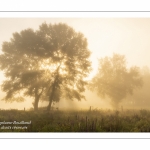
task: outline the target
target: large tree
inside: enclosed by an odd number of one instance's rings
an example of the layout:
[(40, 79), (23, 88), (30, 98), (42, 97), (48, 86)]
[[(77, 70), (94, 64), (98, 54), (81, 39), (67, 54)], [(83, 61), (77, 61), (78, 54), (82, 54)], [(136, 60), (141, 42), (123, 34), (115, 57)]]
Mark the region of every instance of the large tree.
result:
[(76, 32), (72, 28), (65, 24), (59, 23), (61, 24), (56, 24), (52, 25), (42, 24), (40, 27), (39, 33), (43, 38), (44, 39), (50, 43), (51, 43), (51, 45), (50, 49), (51, 53), (49, 55), (49, 49), (45, 54), (44, 66), (46, 70), (47, 69), (49, 81), (49, 86), (45, 94), (47, 95), (49, 102), (47, 109), (49, 111), (53, 102), (57, 102), (61, 99), (59, 98), (64, 98), (72, 100), (75, 99), (80, 100), (84, 97), (83, 93), (85, 90), (85, 85), (88, 83), (85, 81), (85, 77), (87, 77), (91, 69), (91, 63), (89, 60), (90, 52), (87, 47), (88, 45), (87, 40), (83, 35), (83, 34)]
[(139, 73), (138, 67), (132, 67), (128, 69), (126, 65), (126, 63), (125, 56), (123, 55), (115, 54), (114, 53), (112, 57), (106, 57), (99, 60), (99, 65), (98, 72), (91, 82), (91, 88), (96, 91), (99, 96), (103, 98), (105, 98), (105, 96), (109, 97), (111, 99), (111, 103), (114, 108), (117, 108), (122, 99), (124, 99), (128, 94), (132, 94), (134, 89), (141, 87), (143, 82), (141, 77)]
[(86, 83), (85, 78), (88, 74), (90, 70), (90, 65), (91, 65), (89, 60), (90, 52), (87, 47), (87, 41), (83, 34), (75, 32), (72, 28), (65, 24), (61, 23), (52, 25), (53, 24), (49, 24), (43, 23), (37, 31), (30, 29), (23, 30), (19, 33), (14, 33), (13, 36), (9, 42), (4, 42), (2, 48), (3, 54), (0, 55), (0, 67), (4, 72), (7, 79), (3, 82), (2, 86), (2, 90), (6, 92), (6, 97), (3, 99), (8, 101), (17, 100), (23, 100), (23, 97), (20, 97), (20, 95), (34, 97), (34, 109), (37, 110), (39, 101), (41, 96), (47, 97), (49, 101), (48, 110), (50, 110), (53, 101), (57, 102), (63, 97), (71, 99), (77, 98), (76, 99), (80, 100), (84, 97), (82, 93), (85, 89), (85, 85)]
[(24, 96), (27, 96), (34, 97), (34, 109), (37, 110), (38, 108), (38, 103), (41, 95), (44, 90), (46, 83), (46, 79), (44, 75), (45, 70), (41, 67), (43, 59), (43, 55), (42, 49), (48, 47), (48, 43), (47, 43), (39, 36), (37, 32), (35, 32), (31, 29), (27, 29), (25, 30), (24, 30), (19, 33), (14, 33), (12, 38), (11, 38), (9, 42), (3, 42), (2, 49), (3, 54), (0, 55), (0, 68), (4, 71), (6, 79), (3, 83), (2, 85), (2, 89), (5, 93), (6, 91), (6, 97), (5, 95), (4, 100), (9, 102), (14, 101), (22, 101), (24, 100)]

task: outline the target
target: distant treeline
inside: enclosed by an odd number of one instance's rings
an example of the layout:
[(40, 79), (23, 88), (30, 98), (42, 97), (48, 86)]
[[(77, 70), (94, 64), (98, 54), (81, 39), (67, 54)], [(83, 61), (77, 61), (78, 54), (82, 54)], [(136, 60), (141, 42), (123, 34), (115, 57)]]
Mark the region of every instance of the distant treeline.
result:
[(150, 109), (150, 69), (148, 67), (144, 67), (140, 69), (140, 73), (142, 77), (143, 81), (143, 86), (141, 88), (134, 91), (133, 95), (128, 96), (126, 99), (124, 99), (121, 105), (123, 105), (125, 107), (131, 108), (146, 109)]

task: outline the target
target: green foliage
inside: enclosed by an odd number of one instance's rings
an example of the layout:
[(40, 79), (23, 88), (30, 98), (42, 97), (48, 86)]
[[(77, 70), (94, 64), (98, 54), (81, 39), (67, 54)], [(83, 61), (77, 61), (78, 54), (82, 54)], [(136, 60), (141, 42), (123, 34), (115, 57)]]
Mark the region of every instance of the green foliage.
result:
[(126, 65), (125, 56), (117, 54), (113, 54), (113, 57), (106, 57), (99, 60), (99, 66), (97, 75), (92, 79), (91, 84), (91, 89), (96, 91), (100, 97), (105, 98), (103, 97), (108, 96), (111, 100), (112, 105), (115, 107), (117, 107), (117, 106), (121, 101), (123, 99), (128, 95), (126, 94), (132, 94), (134, 89), (142, 86), (143, 82), (139, 73), (139, 71), (137, 67), (132, 67), (129, 69), (127, 69)]

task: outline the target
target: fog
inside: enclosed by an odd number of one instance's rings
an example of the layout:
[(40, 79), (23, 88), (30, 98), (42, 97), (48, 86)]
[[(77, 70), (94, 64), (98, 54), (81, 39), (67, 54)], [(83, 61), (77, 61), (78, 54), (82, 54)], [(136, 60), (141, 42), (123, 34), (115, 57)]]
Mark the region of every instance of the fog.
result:
[[(105, 109), (109, 109), (112, 108), (110, 104), (109, 105), (109, 100), (103, 100), (96, 95), (96, 93), (92, 93), (91, 91), (87, 90), (85, 93), (86, 99), (81, 101), (76, 100), (72, 101), (71, 100), (61, 99), (60, 102), (56, 103), (55, 103), (52, 105), (53, 109), (59, 108), (57, 109), (61, 110), (89, 110), (91, 106), (92, 111), (93, 110)], [(28, 110), (33, 109), (33, 104), (32, 106), (33, 99), (29, 98), (26, 98), (25, 102), (12, 102), (12, 103), (1, 101), (1, 109), (13, 109), (24, 110), (24, 108)], [(39, 107), (46, 107), (48, 104), (48, 102), (46, 101), (42, 101), (39, 103)], [(4, 96), (5, 94), (1, 92), (1, 96)]]
[[(38, 18), (29, 18), (25, 19), (21, 18), (0, 18), (0, 47), (4, 41), (9, 41), (12, 36), (12, 33), (19, 32), (24, 29), (29, 28), (33, 28), (35, 31), (42, 22), (52, 23), (56, 23), (61, 22), (66, 23), (72, 27), (77, 31), (81, 31), (87, 39), (88, 43), (88, 47), (92, 53), (90, 59), (92, 62), (92, 66), (93, 70), (89, 75), (88, 79), (90, 79), (96, 74), (98, 66), (98, 58), (101, 58), (105, 56), (111, 56), (114, 52), (120, 54), (125, 55), (127, 62), (128, 67), (137, 65), (136, 66), (140, 67), (142, 76), (144, 83), (143, 87), (135, 91), (132, 96), (128, 96), (120, 102), (119, 107), (123, 106), (124, 108), (141, 109), (150, 109), (150, 94), (149, 90), (150, 84), (150, 74), (149, 70), (150, 66), (150, 50), (149, 52), (150, 46), (150, 18), (81, 18)], [(112, 106), (110, 104), (110, 99), (106, 98), (106, 99), (98, 97), (96, 93), (86, 90), (85, 94), (86, 100), (79, 101), (75, 100), (73, 101), (62, 99), (57, 104), (53, 105), (54, 109), (58, 108), (64, 110), (64, 109), (71, 110), (87, 110), (91, 107), (93, 110), (100, 109), (112, 109)], [(3, 101), (0, 101), (0, 109), (20, 109), (20, 110), (33, 108), (33, 104), (32, 106), (33, 99), (27, 97), (25, 102), (17, 102), (7, 103)], [(0, 84), (5, 78), (3, 72), (1, 70), (0, 75)], [(39, 103), (39, 107), (47, 106), (47, 102), (44, 101)], [(5, 93), (0, 90), (0, 100), (4, 97)], [(0, 49), (1, 52), (1, 46)]]

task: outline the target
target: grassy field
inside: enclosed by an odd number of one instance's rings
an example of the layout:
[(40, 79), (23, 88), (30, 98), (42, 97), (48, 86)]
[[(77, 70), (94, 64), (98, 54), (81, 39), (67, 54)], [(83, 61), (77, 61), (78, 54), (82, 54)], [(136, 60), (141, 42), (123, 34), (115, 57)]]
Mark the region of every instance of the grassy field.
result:
[(0, 110), (0, 132), (150, 132), (150, 111), (146, 110), (128, 110), (120, 111), (106, 110), (84, 111), (64, 111), (54, 110), (49, 113), (44, 112), (42, 111), (36, 112), (30, 111), (8, 110)]

